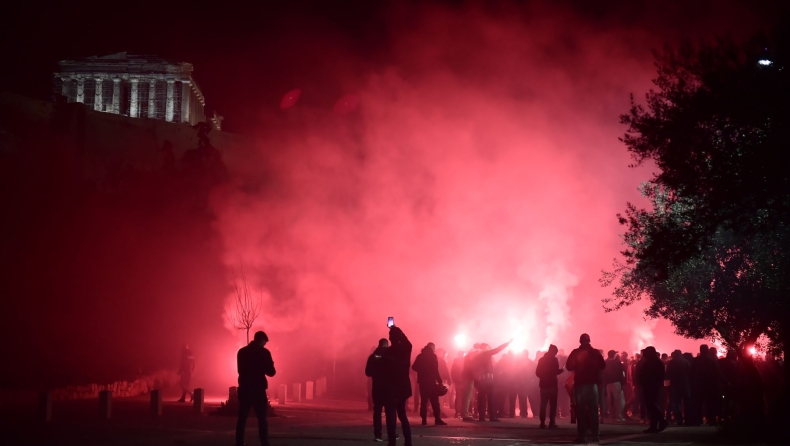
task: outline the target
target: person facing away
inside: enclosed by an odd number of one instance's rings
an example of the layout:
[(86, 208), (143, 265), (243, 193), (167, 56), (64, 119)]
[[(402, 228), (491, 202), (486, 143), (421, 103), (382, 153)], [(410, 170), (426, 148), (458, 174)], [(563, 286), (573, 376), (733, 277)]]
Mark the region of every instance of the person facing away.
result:
[(191, 403), (193, 400), (193, 394), (191, 391), (191, 379), (195, 366), (194, 356), (193, 355), (187, 344), (184, 344), (182, 350), (178, 373), (180, 376), (180, 385), (182, 389), (182, 395), (178, 402), (186, 402), (186, 396), (189, 395)]
[(700, 354), (692, 361), (692, 398), (694, 402), (694, 418), (692, 424), (697, 425), (701, 424), (703, 414), (705, 415), (708, 425), (716, 425), (716, 416), (718, 408), (721, 374), (717, 359), (710, 354), (708, 346), (704, 344), (700, 346)]
[(412, 368), (417, 374), (417, 378), (421, 400), (420, 409), (420, 415), (422, 419), (422, 425), (427, 425), (427, 405), (429, 401), (431, 404), (436, 425), (447, 425), (442, 419), (439, 404), (439, 395), (436, 387), (443, 384), (441, 375), (439, 371), (439, 365), (435, 344), (431, 342), (424, 347), (413, 363)]
[(364, 374), (372, 380), (372, 384), (371, 395), (373, 407), (373, 417), (374, 437), (375, 441), (382, 441), (382, 423), (381, 421), (382, 411), (389, 400), (389, 394), (390, 390), (387, 378), (387, 372), (384, 356), (389, 346), (388, 339), (380, 339), (377, 347), (368, 358)]
[(265, 347), (268, 341), (268, 337), (263, 331), (259, 331), (254, 334), (254, 339), (246, 346), (240, 349), (237, 354), (239, 412), (236, 430), (236, 446), (243, 446), (246, 423), (250, 408), (254, 408), (258, 422), (260, 441), (262, 446), (269, 446), (268, 435), (267, 410), (268, 402), (266, 392), (268, 385), (267, 376), (274, 377), (276, 372), (271, 354)]
[(572, 351), (567, 360), (566, 365), (567, 370), (574, 372), (574, 390), (577, 401), (577, 431), (578, 435), (574, 442), (587, 443), (586, 435), (588, 427), (593, 435), (593, 441), (599, 441), (598, 390), (599, 375), (605, 367), (605, 362), (601, 353), (590, 345), (591, 341), (590, 336), (585, 333), (580, 336), (580, 346)]
[(462, 375), (463, 379), (463, 387), (462, 420), (469, 422), (475, 421), (471, 416), (471, 405), (474, 395), (475, 389), (474, 384), (475, 364), (475, 360), (480, 351), (480, 343), (475, 343), (472, 349), (468, 352), (464, 358)]
[(667, 426), (667, 422), (663, 416), (663, 412), (659, 405), (659, 397), (663, 386), (665, 374), (664, 364), (653, 346), (646, 347), (643, 355), (644, 361), (639, 374), (640, 385), (642, 389), (647, 410), (650, 421), (650, 427), (643, 432), (646, 433), (655, 433), (663, 431)]
[(680, 350), (676, 350), (672, 352), (671, 357), (666, 366), (665, 378), (669, 380), (670, 404), (670, 410), (674, 417), (675, 421), (679, 425), (683, 425), (683, 415), (688, 413), (690, 409), (690, 382), (691, 368), (690, 364), (683, 356)]
[(555, 422), (557, 410), (558, 388), (558, 376), (564, 371), (559, 365), (557, 357), (558, 349), (555, 345), (551, 344), (548, 350), (539, 360), (536, 368), (535, 375), (539, 378), (540, 398), (540, 428), (546, 428), (545, 422), (546, 418), (546, 406), (550, 403), (549, 422), (549, 428), (558, 428)]
[(464, 353), (463, 351), (458, 351), (456, 357), (453, 361), (450, 372), (451, 376), (454, 398), (455, 417), (462, 417), (464, 412), (462, 408), (464, 399), (462, 383), (463, 383)]
[(412, 388), (409, 376), (412, 349), (412, 345), (401, 329), (393, 325), (390, 329), (389, 336), (391, 346), (381, 355), (385, 362), (384, 366), (387, 370), (386, 377), (387, 389), (385, 405), (385, 411), (388, 439), (388, 445), (396, 446), (396, 417), (400, 420), (406, 446), (412, 446), (412, 439), (410, 427), (406, 412), (406, 402), (412, 395)]
[(608, 358), (605, 362), (605, 368), (603, 372), (603, 378), (607, 399), (612, 402), (613, 406), (610, 411), (610, 416), (617, 421), (623, 421), (622, 413), (623, 411), (621, 395), (622, 386), (625, 381), (625, 371), (622, 363), (616, 357), (616, 351), (610, 350), (607, 354)]
[(474, 364), (475, 378), (474, 385), (478, 390), (478, 417), (479, 421), (485, 421), (486, 406), (487, 407), (490, 421), (499, 421), (496, 415), (496, 405), (494, 399), (494, 369), (493, 356), (505, 349), (512, 342), (509, 341), (493, 349), (487, 344), (481, 344), (481, 350), (474, 359)]

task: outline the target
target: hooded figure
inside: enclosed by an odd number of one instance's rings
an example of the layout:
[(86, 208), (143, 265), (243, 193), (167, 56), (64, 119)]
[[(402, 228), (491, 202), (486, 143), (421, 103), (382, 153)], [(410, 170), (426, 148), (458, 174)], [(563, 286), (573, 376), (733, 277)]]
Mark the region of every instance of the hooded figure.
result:
[(577, 430), (578, 436), (574, 441), (580, 443), (586, 443), (587, 427), (591, 430), (594, 442), (599, 441), (599, 420), (598, 407), (599, 403), (598, 390), (598, 383), (600, 374), (605, 367), (605, 362), (600, 352), (591, 346), (590, 336), (585, 333), (580, 336), (580, 346), (572, 351), (567, 360), (566, 365), (567, 370), (574, 372), (574, 390), (577, 402)]
[(650, 420), (650, 427), (643, 432), (648, 433), (655, 433), (663, 431), (667, 427), (667, 423), (663, 416), (663, 412), (659, 406), (659, 398), (665, 376), (665, 370), (664, 365), (654, 347), (650, 346), (644, 349), (644, 362), (642, 366), (638, 377), (643, 390), (646, 406)]
[(435, 353), (436, 348), (433, 343), (428, 343), (422, 350), (415, 360), (412, 368), (417, 374), (417, 378), (421, 398), (420, 413), (422, 420), (422, 425), (427, 425), (427, 405), (430, 400), (433, 411), (436, 425), (445, 425), (446, 423), (441, 420), (441, 413), (439, 403), (439, 394), (436, 387), (443, 384), (439, 369), (438, 357)]
[(546, 407), (550, 402), (549, 424), (549, 428), (557, 428), (555, 421), (557, 409), (558, 387), (558, 381), (557, 376), (564, 371), (560, 366), (557, 358), (558, 348), (552, 344), (548, 350), (538, 362), (535, 374), (539, 378), (540, 398), (540, 428), (545, 428), (546, 411)]
[(374, 438), (378, 441), (382, 441), (382, 429), (381, 416), (382, 410), (392, 399), (392, 388), (389, 381), (388, 372), (384, 358), (388, 348), (389, 344), (387, 339), (381, 338), (379, 342), (378, 346), (368, 358), (365, 370), (365, 374), (372, 379), (373, 420), (374, 428)]
[(409, 377), (409, 368), (412, 349), (412, 345), (401, 329), (393, 325), (390, 329), (389, 335), (391, 346), (383, 353), (384, 366), (387, 371), (386, 380), (388, 389), (386, 393), (385, 410), (389, 445), (396, 446), (396, 414), (401, 423), (406, 446), (412, 446), (410, 426), (406, 413), (406, 400), (412, 396), (411, 383)]

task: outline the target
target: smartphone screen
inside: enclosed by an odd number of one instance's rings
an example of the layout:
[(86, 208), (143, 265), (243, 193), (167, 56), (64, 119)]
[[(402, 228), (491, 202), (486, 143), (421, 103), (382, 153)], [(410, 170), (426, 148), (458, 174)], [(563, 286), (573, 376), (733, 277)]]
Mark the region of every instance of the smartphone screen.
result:
[(387, 327), (389, 328), (393, 326), (394, 326), (394, 317), (388, 317), (387, 323)]

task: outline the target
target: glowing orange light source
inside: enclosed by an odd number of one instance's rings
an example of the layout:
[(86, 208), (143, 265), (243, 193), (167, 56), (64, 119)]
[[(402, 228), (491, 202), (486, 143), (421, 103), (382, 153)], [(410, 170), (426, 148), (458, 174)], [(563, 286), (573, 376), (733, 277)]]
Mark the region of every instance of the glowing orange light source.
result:
[(749, 353), (752, 355), (756, 355), (757, 353), (757, 351), (755, 347), (753, 346), (749, 348)]

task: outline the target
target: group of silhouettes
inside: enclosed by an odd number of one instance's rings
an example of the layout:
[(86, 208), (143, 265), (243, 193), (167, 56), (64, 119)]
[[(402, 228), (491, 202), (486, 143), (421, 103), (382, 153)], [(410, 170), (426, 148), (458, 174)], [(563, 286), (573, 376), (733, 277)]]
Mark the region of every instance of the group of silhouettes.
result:
[(495, 362), (493, 356), (508, 348), (509, 342), (492, 349), (487, 343), (476, 344), (467, 352), (460, 351), (448, 371), (445, 351), (428, 342), (411, 363), (412, 345), (399, 327), (391, 327), (389, 339), (382, 339), (367, 360), (365, 372), (369, 379), (369, 408), (373, 410), (374, 440), (382, 442), (382, 410), (385, 415), (389, 445), (396, 442), (396, 421), (400, 420), (406, 446), (411, 445), (411, 431), (406, 412), (407, 400), (414, 397), (414, 410), (419, 412), (423, 426), (428, 424), (428, 407), (430, 403), (435, 426), (445, 425), (443, 407), (454, 408), (456, 417), (468, 422), (499, 421), (500, 417), (514, 417), (518, 414), (526, 419), (530, 408), (533, 417), (540, 419), (540, 428), (557, 428), (558, 401), (561, 417), (569, 416), (577, 428), (577, 443), (600, 441), (599, 426), (607, 416), (613, 421), (630, 421), (638, 418), (649, 426), (644, 433), (661, 433), (671, 422), (688, 426), (717, 424), (735, 415), (758, 418), (764, 414), (762, 384), (752, 359), (730, 351), (725, 358), (718, 358), (716, 350), (703, 344), (697, 357), (677, 350), (670, 355), (661, 355), (651, 345), (629, 359), (627, 352), (608, 351), (604, 360), (604, 351), (593, 348), (588, 334), (581, 334), (577, 348), (566, 357), (552, 344), (534, 363), (526, 353), (515, 354), (511, 351)]

